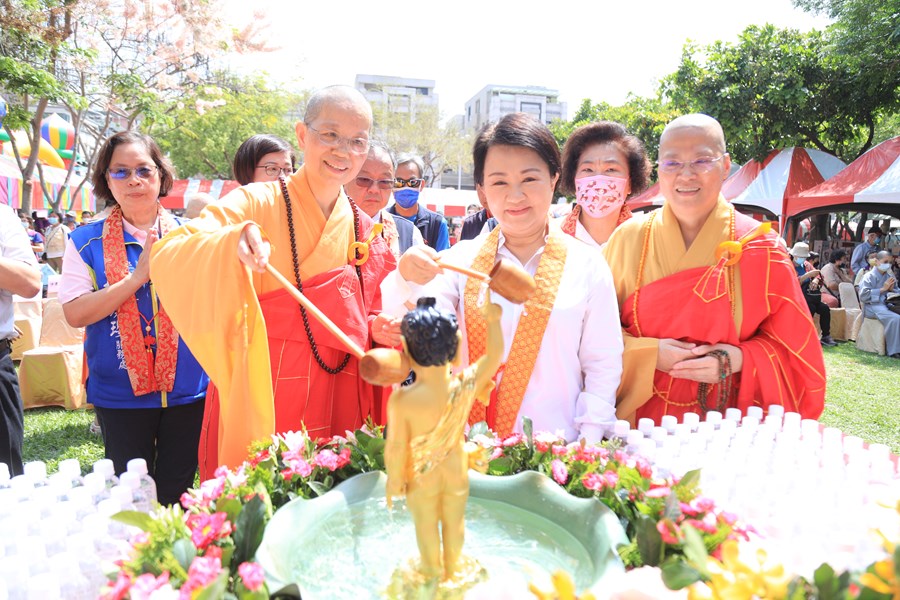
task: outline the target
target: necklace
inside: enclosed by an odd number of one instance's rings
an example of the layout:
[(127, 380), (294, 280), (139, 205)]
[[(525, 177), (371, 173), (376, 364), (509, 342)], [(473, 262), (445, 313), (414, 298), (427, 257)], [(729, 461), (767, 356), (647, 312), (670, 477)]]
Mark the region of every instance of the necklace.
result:
[(152, 346), (156, 344), (156, 339), (151, 333), (152, 329), (151, 324), (159, 313), (158, 309), (148, 320), (140, 311), (138, 308), (138, 313), (141, 319), (146, 323), (145, 330), (145, 334), (143, 338), (144, 345), (149, 349)]
[[(285, 179), (282, 175), (279, 179), (280, 185), (285, 201), (292, 257), (293, 269), (297, 288), (302, 294), (303, 290), (300, 274), (296, 237), (293, 219), (292, 207)], [(300, 309), (306, 335), (313, 355), (319, 367), (331, 375), (335, 375), (343, 370), (351, 359), (351, 354), (347, 353), (341, 362), (335, 367), (329, 367), (321, 357), (310, 327), (308, 313), (301, 304)], [(358, 244), (360, 236), (358, 206), (348, 197), (349, 202), (353, 211), (354, 221), (354, 243)], [(355, 252), (355, 268), (362, 292), (363, 282), (360, 265), (360, 253), (358, 248)]]

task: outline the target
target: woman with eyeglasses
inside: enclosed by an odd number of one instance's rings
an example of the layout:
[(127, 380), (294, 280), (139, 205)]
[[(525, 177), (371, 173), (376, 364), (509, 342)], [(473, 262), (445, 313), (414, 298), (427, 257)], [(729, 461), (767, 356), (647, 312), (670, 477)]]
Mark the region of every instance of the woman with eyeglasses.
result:
[(651, 166), (642, 142), (618, 123), (603, 121), (585, 125), (576, 129), (567, 140), (562, 155), (562, 171), (560, 187), (563, 193), (576, 195), (576, 204), (561, 224), (563, 231), (598, 249), (604, 245), (616, 227), (633, 216), (626, 203), (627, 198), (641, 192), (646, 188), (651, 170)]
[(386, 308), (398, 315), (405, 302), (424, 296), (436, 297), (440, 307), (457, 312), (462, 336), (461, 365), (471, 364), (484, 354), (486, 341), (483, 318), (478, 307), (483, 294), (481, 282), (440, 268), (443, 262), (488, 273), (500, 258), (529, 271), (538, 285), (537, 293), (525, 305), (516, 305), (494, 293), (491, 299), (502, 307), (501, 324), (504, 336), (504, 365), (495, 377), (497, 385), (486, 408), (479, 403), (470, 414), (469, 423), (484, 421), (502, 436), (522, 430), (522, 417), (532, 418), (535, 429), (561, 432), (566, 439), (599, 440), (615, 421), (615, 394), (621, 377), (623, 344), (611, 272), (601, 254), (563, 233), (548, 215), (560, 174), (561, 153), (549, 128), (525, 113), (513, 113), (481, 131), (473, 149), (475, 182), (500, 226), (472, 240), (464, 240), (440, 254), (425, 246), (413, 248), (401, 258), (398, 271), (390, 275), (381, 288)]
[(128, 460), (142, 457), (157, 485), (159, 503), (172, 504), (192, 485), (197, 468), (197, 453), (208, 378), (177, 332), (158, 297), (149, 273), (150, 250), (155, 241), (183, 223), (164, 210), (157, 199), (169, 193), (174, 179), (172, 167), (151, 137), (132, 131), (115, 133), (101, 147), (91, 180), (97, 199), (115, 203), (108, 217), (81, 226), (71, 233), (65, 250), (59, 296), (66, 319), (72, 327), (86, 327), (85, 350), (89, 372), (86, 387), (88, 401), (94, 405), (100, 423), (107, 457), (113, 460), (117, 473), (125, 472)]
[(202, 215), (154, 246), (150, 272), (174, 321), (207, 370), (216, 389), (209, 394), (201, 442), (201, 476), (211, 476), (220, 464), (236, 467), (247, 458), (247, 445), (272, 434), (305, 428), (313, 438), (328, 437), (361, 427), (373, 409), (373, 388), (359, 377), (358, 359), (294, 299), (266, 266), (276, 269), (363, 349), (382, 340), (376, 322), (381, 310), (380, 283), (397, 262), (369, 216), (344, 192), (368, 158), (372, 109), (359, 91), (349, 86), (332, 86), (315, 93), (309, 100), (304, 120), (295, 125), (298, 147), (304, 152), (304, 164), (292, 175), (273, 182), (241, 186), (205, 209)]
[(278, 136), (267, 134), (259, 134), (252, 136), (243, 142), (236, 152), (233, 164), (233, 171), (235, 179), (242, 185), (253, 183), (277, 181), (281, 176), (290, 177), (294, 171), (295, 156), (294, 151), (288, 142)]
[(411, 247), (424, 243), (422, 235), (416, 227), (407, 219), (395, 217), (385, 209), (392, 195), (395, 183), (394, 175), (395, 167), (394, 155), (388, 146), (379, 140), (371, 140), (367, 158), (355, 179), (344, 186), (346, 192), (375, 223), (383, 223), (382, 236), (388, 244), (397, 259)]

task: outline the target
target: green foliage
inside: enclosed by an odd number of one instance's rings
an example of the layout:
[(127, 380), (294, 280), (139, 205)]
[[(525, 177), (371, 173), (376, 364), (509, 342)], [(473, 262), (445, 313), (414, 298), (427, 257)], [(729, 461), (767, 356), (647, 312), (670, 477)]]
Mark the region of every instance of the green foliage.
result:
[(180, 177), (195, 177), (229, 179), (233, 178), (231, 165), (236, 151), (243, 141), (254, 134), (268, 133), (279, 136), (295, 145), (296, 141), (293, 125), (287, 115), (302, 102), (302, 96), (269, 87), (262, 77), (240, 79), (223, 75), (220, 85), (203, 86), (192, 96), (177, 104), (174, 110), (163, 120), (145, 121), (144, 128), (155, 137), (164, 151), (170, 156)]
[(259, 496), (255, 496), (244, 505), (235, 523), (235, 531), (233, 535), (235, 547), (233, 565), (236, 572), (236, 567), (242, 563), (253, 559), (262, 540), (267, 520), (266, 506)]

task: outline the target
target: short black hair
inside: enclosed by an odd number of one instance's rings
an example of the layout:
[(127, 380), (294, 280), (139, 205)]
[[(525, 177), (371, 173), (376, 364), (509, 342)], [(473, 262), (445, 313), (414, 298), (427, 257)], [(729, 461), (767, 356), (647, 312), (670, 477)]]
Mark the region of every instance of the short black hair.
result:
[(538, 154), (548, 167), (551, 177), (558, 175), (561, 169), (561, 158), (558, 145), (553, 135), (547, 127), (530, 114), (518, 112), (505, 115), (496, 123), (486, 125), (479, 133), (473, 147), (474, 175), (476, 185), (483, 185), (485, 160), (490, 147), (497, 145), (504, 145), (529, 148)]
[(458, 325), (456, 316), (453, 312), (436, 309), (436, 300), (432, 297), (423, 297), (418, 300), (416, 308), (405, 315), (401, 324), (401, 332), (406, 341), (407, 350), (415, 363), (422, 366), (440, 366), (449, 363), (456, 355), (458, 348)]
[(117, 133), (107, 139), (99, 151), (94, 168), (91, 181), (95, 198), (105, 201), (106, 206), (117, 203), (108, 185), (106, 176), (115, 148), (121, 145), (138, 144), (144, 147), (158, 169), (160, 181), (159, 198), (167, 195), (171, 189), (175, 179), (174, 167), (170, 161), (162, 152), (159, 146), (152, 137), (132, 130)]
[(842, 249), (838, 249), (831, 253), (829, 258), (829, 262), (834, 263), (844, 258), (847, 254), (846, 250)]
[(235, 155), (233, 163), (233, 173), (235, 178), (242, 186), (254, 182), (256, 169), (258, 161), (264, 156), (271, 153), (289, 152), (292, 167), (295, 163), (295, 155), (293, 147), (285, 140), (277, 136), (269, 134), (258, 134), (250, 137), (241, 144)]
[(629, 134), (626, 128), (617, 122), (601, 121), (581, 126), (571, 134), (565, 144), (562, 159), (562, 173), (560, 181), (560, 190), (567, 194), (575, 194), (575, 180), (581, 155), (587, 147), (596, 144), (611, 143), (625, 155), (631, 184), (631, 196), (641, 193), (648, 185), (652, 167), (642, 141), (634, 135)]

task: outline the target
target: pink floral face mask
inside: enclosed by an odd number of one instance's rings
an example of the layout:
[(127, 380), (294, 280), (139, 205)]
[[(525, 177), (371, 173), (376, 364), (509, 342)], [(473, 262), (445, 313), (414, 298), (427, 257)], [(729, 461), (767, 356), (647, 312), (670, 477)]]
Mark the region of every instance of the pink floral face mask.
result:
[(575, 180), (576, 190), (576, 202), (589, 217), (596, 218), (601, 218), (619, 210), (625, 200), (625, 191), (628, 180), (623, 178), (595, 175), (597, 176), (583, 177)]

